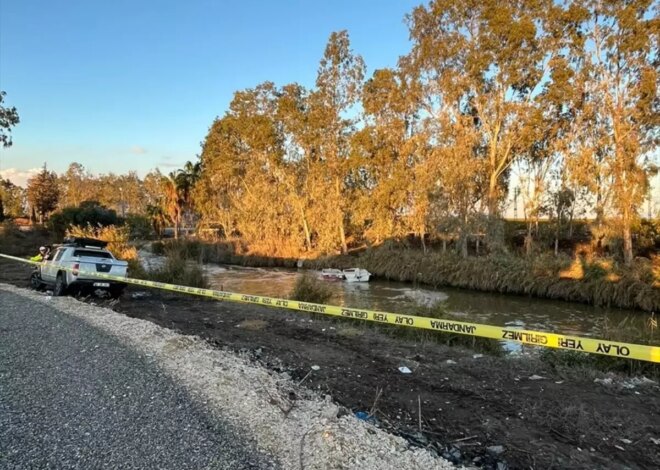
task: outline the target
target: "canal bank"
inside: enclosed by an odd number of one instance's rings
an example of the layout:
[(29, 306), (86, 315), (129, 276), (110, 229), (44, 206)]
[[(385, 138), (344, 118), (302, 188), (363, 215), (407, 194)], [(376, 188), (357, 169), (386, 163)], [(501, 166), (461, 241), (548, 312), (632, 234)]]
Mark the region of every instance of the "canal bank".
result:
[(338, 320), (266, 307), (201, 300), (181, 295), (131, 289), (111, 308), (128, 316), (147, 320), (182, 333), (200, 337), (214, 347), (239, 352), (272, 370), (289, 374), (295, 382), (332, 397), (346, 413), (353, 413), (384, 429), (404, 437), (417, 446), (430, 449), (453, 462), (485, 468), (656, 468), (660, 463), (660, 427), (656, 418), (660, 412), (660, 387), (657, 379), (603, 372), (575, 363), (548, 360), (525, 351), (503, 356), (480, 353), (476, 349), (440, 344), (445, 339), (434, 332), (422, 333)]
[(425, 253), (418, 249), (408, 249), (396, 246), (381, 246), (341, 255), (309, 258), (303, 260), (243, 254), (239, 241), (211, 243), (196, 240), (169, 240), (152, 244), (155, 254), (166, 253), (208, 263), (234, 265), (248, 267), (270, 267), (295, 268), (300, 265), (308, 269), (336, 268), (341, 269), (357, 267), (367, 269), (378, 279), (403, 282), (434, 287), (453, 287), (475, 291), (573, 302), (597, 306), (639, 310), (643, 312), (660, 312), (660, 259), (637, 259), (631, 267), (625, 267), (609, 258), (555, 256), (548, 254), (526, 257), (510, 254), (461, 257), (452, 252), (432, 251)]
[[(198, 336), (214, 347), (238, 351), (274, 371), (287, 373), (297, 382), (332, 397), (348, 413), (356, 413), (378, 426), (403, 436), (416, 445), (431, 449), (455, 462), (477, 465), (483, 468), (547, 468), (656, 468), (660, 463), (660, 429), (656, 418), (660, 412), (660, 388), (656, 380), (628, 374), (603, 373), (572, 356), (562, 356), (552, 359), (520, 351), (516, 354), (500, 356), (481, 353), (476, 350), (441, 344), (447, 336), (431, 332), (410, 331), (345, 321), (252, 305), (225, 303), (130, 286), (118, 303), (107, 304), (117, 311), (132, 317), (144, 319), (185, 334)], [(5, 263), (0, 270), (0, 282), (24, 283), (30, 268), (23, 266), (11, 268)], [(98, 299), (87, 299), (94, 303), (105, 303)]]

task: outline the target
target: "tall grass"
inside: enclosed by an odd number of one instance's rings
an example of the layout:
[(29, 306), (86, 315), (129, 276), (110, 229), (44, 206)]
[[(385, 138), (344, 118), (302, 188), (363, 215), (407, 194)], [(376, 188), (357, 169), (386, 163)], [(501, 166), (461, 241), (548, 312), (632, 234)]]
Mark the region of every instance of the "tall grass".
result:
[(290, 295), (290, 298), (301, 301), (316, 303), (326, 303), (332, 296), (332, 292), (325, 283), (309, 272), (306, 272), (298, 278), (293, 290)]
[(209, 282), (202, 268), (199, 264), (190, 261), (176, 254), (172, 254), (167, 256), (166, 260), (163, 266), (151, 270), (147, 272), (147, 278), (154, 281), (194, 287), (208, 288)]

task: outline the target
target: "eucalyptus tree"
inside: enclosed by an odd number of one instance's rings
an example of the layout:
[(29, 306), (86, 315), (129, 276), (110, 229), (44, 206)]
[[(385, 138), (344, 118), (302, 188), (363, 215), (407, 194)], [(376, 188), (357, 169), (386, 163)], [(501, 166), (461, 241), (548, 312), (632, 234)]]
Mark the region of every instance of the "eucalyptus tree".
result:
[[(511, 165), (525, 152), (529, 141), (526, 137), (527, 128), (534, 125), (532, 117), (536, 106), (534, 99), (543, 83), (552, 59), (556, 54), (548, 22), (562, 11), (552, 0), (542, 0), (502, 2), (494, 0), (469, 0), (461, 2), (450, 0), (433, 0), (426, 6), (418, 6), (407, 16), (413, 45), (408, 59), (423, 81), (424, 89), (423, 112), (432, 119), (456, 120), (456, 116), (472, 115), (471, 121), (466, 121), (479, 136), (478, 154), (483, 161), (482, 172), (486, 183), (482, 205), (487, 210), (491, 222), (499, 216), (501, 202), (506, 194)], [(490, 242), (496, 242), (499, 237), (493, 231)]]
[(638, 211), (649, 191), (649, 179), (657, 170), (658, 125), (660, 121), (660, 101), (658, 97), (658, 36), (660, 25), (657, 18), (658, 4), (650, 0), (593, 0), (586, 2), (575, 2), (577, 8), (583, 8), (586, 14), (582, 25), (581, 34), (586, 40), (577, 39), (582, 48), (582, 60), (579, 71), (584, 75), (588, 91), (584, 99), (590, 102), (593, 118), (590, 124), (600, 131), (589, 145), (583, 147), (583, 157), (580, 161), (584, 167), (596, 169), (604, 182), (608, 183), (606, 190), (610, 197), (602, 203), (603, 211), (609, 206), (617, 216), (623, 240), (624, 261), (629, 264), (633, 261), (632, 225), (638, 216)]
[(355, 118), (348, 117), (352, 111), (355, 115), (365, 71), (365, 65), (362, 57), (351, 50), (349, 36), (347, 30), (331, 33), (319, 66), (316, 82), (316, 87), (310, 98), (314, 109), (312, 125), (324, 131), (319, 137), (319, 151), (325, 168), (323, 184), (326, 189), (326, 206), (329, 210), (342, 252), (347, 252), (346, 232), (345, 228), (348, 216), (347, 212), (348, 202), (346, 196), (349, 169), (350, 137), (354, 130)]
[(418, 92), (415, 82), (401, 70), (383, 69), (375, 71), (372, 77), (366, 81), (362, 91), (362, 103), (365, 120), (365, 126), (354, 134), (352, 141), (352, 168), (359, 183), (358, 202), (354, 210), (354, 218), (362, 222), (366, 237), (378, 242), (386, 238), (402, 236), (411, 231), (419, 233), (423, 239), (425, 231), (426, 213), (419, 224), (413, 224), (410, 219), (414, 209), (412, 202), (414, 193), (429, 190), (415, 183), (414, 173), (420, 162), (418, 151), (419, 144), (416, 111)]

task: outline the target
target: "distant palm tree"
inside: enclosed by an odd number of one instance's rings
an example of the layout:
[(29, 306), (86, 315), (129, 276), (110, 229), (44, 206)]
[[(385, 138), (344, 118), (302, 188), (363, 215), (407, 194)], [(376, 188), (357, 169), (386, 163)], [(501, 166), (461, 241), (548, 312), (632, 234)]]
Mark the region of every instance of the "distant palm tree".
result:
[(192, 190), (199, 179), (201, 174), (201, 162), (193, 163), (188, 161), (181, 170), (178, 170), (175, 174), (174, 178), (181, 201), (181, 217), (188, 222), (187, 224), (192, 225), (194, 202), (192, 196)]
[(179, 229), (184, 201), (181, 195), (181, 180), (178, 174), (180, 172), (171, 172), (167, 177), (163, 177), (163, 189), (165, 200), (165, 208), (168, 215), (174, 226), (174, 233), (175, 239), (178, 239), (179, 233)]
[(151, 222), (153, 228), (155, 232), (159, 239), (162, 238), (162, 233), (166, 223), (167, 223), (167, 217), (161, 205), (157, 204), (158, 205), (148, 205), (146, 209), (147, 214)]

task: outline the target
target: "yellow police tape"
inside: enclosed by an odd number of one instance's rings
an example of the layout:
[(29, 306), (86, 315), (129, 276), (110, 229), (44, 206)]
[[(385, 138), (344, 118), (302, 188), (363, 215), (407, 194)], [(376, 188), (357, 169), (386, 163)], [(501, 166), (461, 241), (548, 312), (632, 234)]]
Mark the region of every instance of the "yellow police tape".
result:
[[(514, 342), (561, 349), (660, 363), (660, 347), (627, 343), (552, 333), (511, 328), (441, 319), (335, 306), (283, 299), (190, 287), (138, 279), (126, 278), (95, 272), (82, 271), (78, 274), (113, 281), (176, 292), (213, 298), (219, 300), (254, 304), (322, 314), (352, 319), (363, 320), (413, 328), (425, 329)], [(39, 265), (40, 263), (0, 253), (0, 257), (30, 264)], [(59, 265), (50, 265), (62, 270), (73, 271), (74, 269)]]

